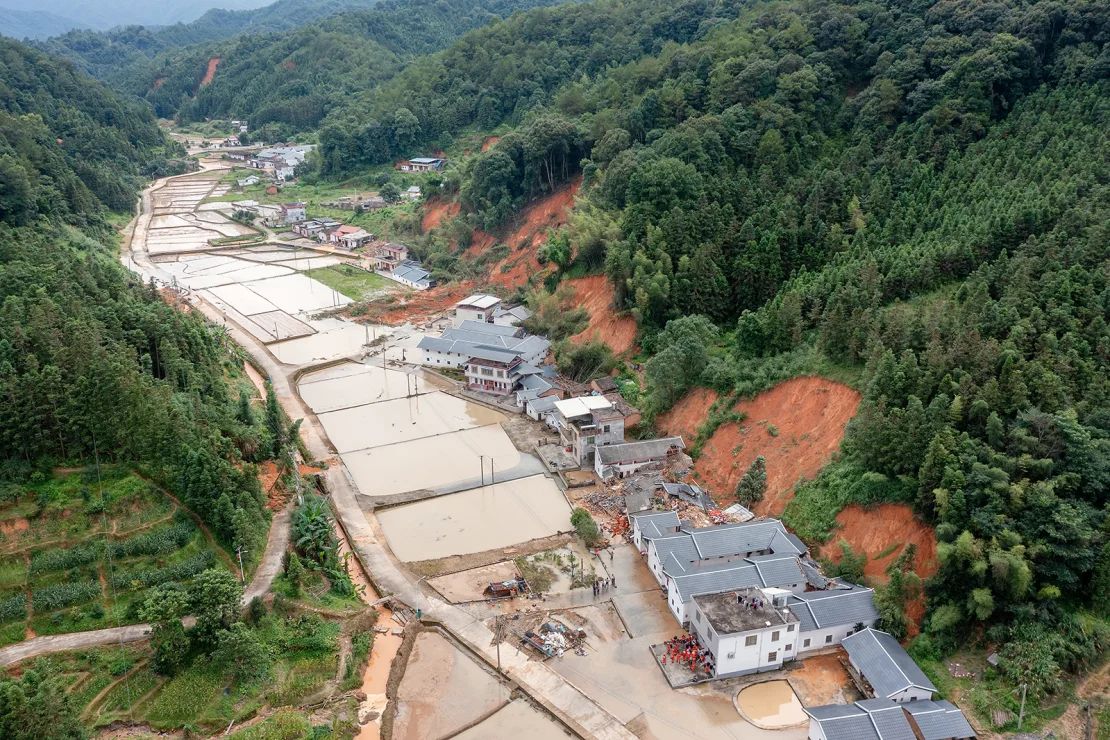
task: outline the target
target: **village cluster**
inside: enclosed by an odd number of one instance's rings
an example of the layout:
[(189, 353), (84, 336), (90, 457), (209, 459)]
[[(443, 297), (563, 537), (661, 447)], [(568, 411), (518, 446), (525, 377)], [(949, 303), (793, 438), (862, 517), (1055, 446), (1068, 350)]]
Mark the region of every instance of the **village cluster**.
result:
[[(683, 479), (691, 467), (681, 437), (625, 441), (625, 431), (639, 422), (639, 412), (622, 399), (615, 382), (606, 376), (582, 385), (567, 381), (545, 362), (550, 342), (518, 327), (530, 314), (524, 306), (508, 306), (496, 296), (475, 293), (456, 304), (452, 321), (440, 336), (420, 340), (423, 365), (463, 369), (469, 391), (491, 395), (559, 433), (556, 449), (537, 449), (549, 468), (561, 473), (575, 469), (592, 472), (623, 503), (610, 530), (625, 534), (643, 558), (682, 634), (650, 648), (672, 688), (772, 671), (816, 654), (843, 651), (845, 666), (865, 699), (851, 703), (805, 707), (811, 740), (854, 740), (896, 738), (943, 740), (976, 736), (960, 709), (948, 701), (934, 699), (937, 689), (893, 636), (875, 628), (878, 618), (873, 589), (824, 576), (804, 543), (775, 518), (759, 518), (737, 504), (721, 512), (704, 489)], [(540, 640), (549, 630), (531, 635)]]

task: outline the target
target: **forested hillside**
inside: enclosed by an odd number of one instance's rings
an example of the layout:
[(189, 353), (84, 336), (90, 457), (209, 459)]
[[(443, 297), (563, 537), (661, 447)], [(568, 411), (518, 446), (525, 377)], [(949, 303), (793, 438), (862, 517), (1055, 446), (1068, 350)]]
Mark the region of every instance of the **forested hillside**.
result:
[[(666, 8), (648, 3), (640, 21), (620, 15), (630, 6), (616, 1), (538, 11), (472, 33), (448, 50), (421, 61), (326, 121), (321, 133), (324, 174), (344, 174), (392, 158), (401, 150), (443, 142), (462, 129), (511, 123), (515, 129), (446, 180), (457, 187), (466, 224), (491, 229), (580, 171), (586, 179), (566, 233), (570, 250), (552, 250), (565, 269), (606, 271), (620, 307), (630, 311), (642, 329), (649, 413), (662, 411), (692, 385), (710, 385), (725, 393), (748, 394), (780, 379), (832, 364), (858, 377), (865, 397), (838, 463), (799, 493), (786, 518), (801, 531), (826, 537), (835, 512), (850, 502), (908, 501), (937, 531), (941, 572), (928, 586), (929, 614), (920, 650), (950, 650), (971, 635), (1005, 646), (1006, 666), (1041, 692), (1057, 687), (1061, 670), (1079, 667), (1106, 650), (1110, 579), (1108, 337), (1108, 95), (1105, 41), (1110, 19), (1105, 3), (780, 2), (739, 10), (709, 3)], [(883, 623), (895, 633), (907, 629), (898, 598), (887, 598)]]
[(178, 311), (165, 304), (154, 288), (141, 285), (118, 263), (105, 217), (108, 209), (130, 213), (143, 176), (155, 174), (164, 163), (163, 152), (170, 147), (143, 105), (125, 102), (97, 83), (17, 43), (4, 41), (0, 58), (4, 108), (0, 113), (0, 382), (0, 470), (2, 502), (20, 495), (20, 484), (57, 465), (115, 461), (138, 466), (205, 518), (225, 545), (246, 544), (257, 558), (266, 528), (260, 488), (250, 462), (269, 458), (274, 452), (262, 424), (236, 417), (237, 404), (228, 398), (225, 374), (236, 365), (229, 340), (198, 316)]
[(174, 166), (168, 157), (185, 154), (183, 150), (167, 143), (146, 106), (122, 99), (75, 71), (71, 65), (9, 40), (0, 38), (0, 183), (0, 221), (21, 225), (42, 214), (83, 222), (103, 205), (114, 210), (130, 210), (139, 184), (145, 177), (167, 173)]
[[(396, 73), (408, 59), (442, 48), (463, 33), (518, 10), (549, 4), (552, 0), (386, 0), (373, 8), (334, 15), (285, 33), (246, 33), (222, 42), (190, 44), (193, 32), (128, 28), (105, 34), (75, 32), (43, 43), (44, 50), (69, 58), (122, 93), (147, 99), (160, 117), (177, 117), (186, 122), (213, 117), (245, 118), (265, 137), (276, 141), (294, 132), (312, 130), (327, 113), (355, 93), (366, 90)], [(300, 13), (275, 15), (288, 21), (306, 16)], [(212, 80), (201, 84), (216, 59)], [(238, 30), (255, 31), (250, 24)], [(263, 29), (280, 24), (259, 24)]]

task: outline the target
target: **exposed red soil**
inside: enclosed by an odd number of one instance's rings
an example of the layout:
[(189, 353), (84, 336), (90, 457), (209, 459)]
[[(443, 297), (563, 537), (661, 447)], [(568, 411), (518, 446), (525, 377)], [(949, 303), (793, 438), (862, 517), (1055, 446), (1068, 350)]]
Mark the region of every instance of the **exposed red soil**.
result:
[(839, 447), (848, 421), (855, 415), (860, 399), (858, 392), (848, 386), (823, 378), (810, 376), (790, 379), (750, 399), (739, 402), (734, 409), (747, 415), (743, 422), (722, 424), (706, 443), (694, 467), (694, 475), (722, 503), (731, 498), (736, 485), (757, 456), (765, 457), (767, 472), (767, 489), (764, 499), (753, 508), (758, 515), (779, 516), (793, 497), (795, 486), (801, 481), (815, 476)]
[(542, 275), (552, 268), (540, 264), (536, 253), (546, 240), (548, 231), (564, 225), (582, 181), (580, 175), (550, 194), (529, 204), (520, 214), (513, 228), (504, 241), (512, 250), (508, 256), (491, 266), (489, 277), (491, 283), (510, 289), (526, 285), (531, 277)]
[(500, 141), (501, 137), (499, 136), (488, 136), (483, 142), (481, 146), (481, 152), (485, 153), (488, 151)]
[(208, 85), (213, 81), (217, 68), (221, 61), (221, 57), (212, 57), (208, 62), (206, 71), (204, 76), (200, 82), (200, 87), (204, 87)]
[(29, 520), (23, 517), (17, 517), (0, 521), (0, 533), (6, 536), (20, 532), (29, 530)]
[[(914, 571), (923, 578), (931, 576), (938, 570), (935, 533), (932, 528), (917, 519), (910, 506), (903, 504), (885, 503), (866, 508), (854, 504), (847, 507), (837, 515), (838, 528), (823, 549), (825, 555), (834, 559), (839, 559), (840, 550), (837, 544), (841, 539), (847, 541), (855, 552), (868, 554), (865, 570), (865, 575), (877, 582), (886, 582), (886, 570), (908, 544), (915, 544), (917, 549), (914, 561)], [(891, 550), (880, 559), (875, 556)]]
[[(913, 570), (924, 580), (937, 572), (936, 538), (933, 529), (917, 519), (908, 505), (887, 503), (866, 508), (856, 505), (847, 506), (836, 518), (838, 528), (822, 549), (822, 554), (835, 561), (841, 557), (840, 540), (846, 541), (855, 553), (863, 553), (869, 556), (863, 572), (872, 583), (883, 583), (888, 580), (887, 569), (909, 543), (916, 546)], [(906, 614), (911, 623), (910, 636), (916, 635), (926, 611), (923, 596), (907, 605)], [(885, 552), (881, 558), (876, 557)]]
[(283, 62), (281, 66), (283, 70), (290, 71), (296, 69), (296, 62), (290, 59)]
[(606, 344), (618, 355), (622, 355), (633, 349), (636, 343), (637, 327), (634, 319), (626, 314), (618, 314), (614, 305), (614, 294), (612, 285), (605, 275), (597, 275), (566, 281), (575, 292), (575, 305), (585, 308), (589, 315), (589, 323), (586, 329), (570, 338), (575, 344), (581, 344), (594, 339), (599, 339)]
[(152, 86), (152, 90), (155, 91), (159, 90), (164, 84), (166, 79), (165, 77), (158, 77), (153, 81)]
[(675, 436), (682, 436), (687, 443), (691, 443), (696, 437), (699, 429), (706, 419), (710, 408), (718, 399), (718, 393), (712, 389), (696, 388), (689, 392), (668, 411), (658, 417), (656, 423), (659, 428), (668, 435)]
[(453, 217), (459, 213), (460, 205), (458, 201), (449, 201), (438, 198), (431, 198), (425, 203), (421, 227), (422, 233), (426, 233), (438, 227), (445, 221)]
[(396, 302), (387, 304), (371, 304), (367, 313), (357, 318), (361, 321), (374, 322), (389, 325), (397, 325), (409, 322), (416, 324), (425, 323), (450, 308), (477, 288), (476, 281), (463, 281), (439, 286), (426, 291), (417, 291), (398, 294)]

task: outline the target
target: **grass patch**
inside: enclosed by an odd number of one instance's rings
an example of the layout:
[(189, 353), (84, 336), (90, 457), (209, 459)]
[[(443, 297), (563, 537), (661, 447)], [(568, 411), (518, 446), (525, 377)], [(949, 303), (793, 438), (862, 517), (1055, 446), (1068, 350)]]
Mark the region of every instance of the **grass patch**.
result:
[(286, 709), (277, 712), (263, 721), (248, 728), (233, 733), (229, 736), (229, 740), (297, 740), (313, 736), (313, 729), (311, 724), (305, 716), (293, 710)]
[(312, 269), (305, 272), (307, 276), (313, 278), (353, 300), (362, 300), (369, 293), (392, 289), (399, 287), (397, 283), (374, 273), (349, 265), (335, 265), (326, 267)]
[(229, 715), (221, 700), (226, 684), (222, 676), (201, 661), (199, 666), (195, 665), (167, 682), (144, 710), (145, 718), (153, 728), (167, 730), (187, 724), (210, 724), (213, 719), (226, 726), (234, 717)]

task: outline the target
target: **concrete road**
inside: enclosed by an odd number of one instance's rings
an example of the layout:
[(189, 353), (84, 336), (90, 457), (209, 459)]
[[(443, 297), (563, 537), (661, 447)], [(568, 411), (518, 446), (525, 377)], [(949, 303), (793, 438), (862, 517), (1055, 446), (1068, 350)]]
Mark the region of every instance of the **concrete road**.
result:
[[(332, 462), (324, 477), (332, 503), (353, 550), (380, 593), (394, 596), (412, 608), (421, 610), (425, 618), (439, 623), (493, 665), (497, 659), (492, 630), (464, 611), (434, 596), (400, 566), (386, 546), (372, 514), (364, 514), (357, 502), (357, 487), (342, 462)], [(499, 653), (504, 672), (534, 699), (582, 735), (603, 740), (632, 740), (635, 736), (616, 718), (558, 673), (513, 647), (503, 645)], [(304, 419), (300, 429), (304, 443), (317, 459), (327, 459), (336, 455), (317, 417), (307, 408), (294, 388), (299, 368), (280, 363), (258, 339), (238, 326), (216, 307), (198, 298), (192, 304), (214, 323), (225, 327), (230, 337), (246, 351), (271, 380), (276, 396), (291, 419)], [(122, 260), (145, 277), (155, 277), (168, 282), (170, 276), (151, 260), (146, 250), (146, 238), (151, 218), (152, 193), (174, 178), (157, 181), (143, 193), (140, 213), (130, 234), (125, 236)]]

